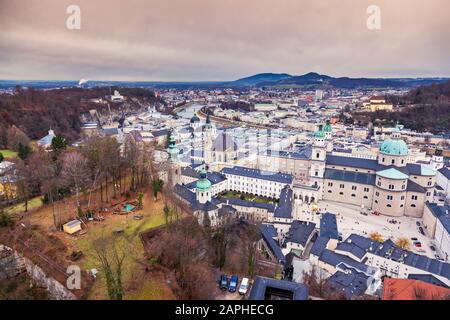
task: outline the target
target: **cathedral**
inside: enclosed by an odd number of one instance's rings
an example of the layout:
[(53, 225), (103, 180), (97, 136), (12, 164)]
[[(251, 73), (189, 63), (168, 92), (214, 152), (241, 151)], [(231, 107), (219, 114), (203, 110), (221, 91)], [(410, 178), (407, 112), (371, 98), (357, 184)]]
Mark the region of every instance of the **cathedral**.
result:
[[(407, 161), (409, 149), (407, 145), (402, 139), (398, 127), (394, 130), (390, 138), (382, 143), (376, 160), (333, 155), (333, 132), (329, 122), (317, 129), (311, 142), (293, 151), (284, 151), (264, 150), (258, 153), (257, 159), (251, 167), (244, 167), (236, 164), (237, 154), (237, 145), (225, 131), (217, 134), (208, 115), (204, 126), (196, 116), (191, 119), (191, 126), (197, 130), (196, 143), (202, 142), (202, 163), (182, 167), (179, 161), (179, 152), (172, 134), (169, 144), (168, 151), (171, 168), (170, 173), (176, 196), (192, 208), (193, 213), (202, 221), (206, 216), (212, 225), (220, 223), (224, 216), (231, 215), (258, 221), (284, 221), (288, 223), (296, 219), (295, 207), (304, 203), (312, 204), (325, 200), (334, 201), (366, 208), (383, 215), (397, 217), (401, 216), (422, 217), (426, 201), (432, 202), (436, 178), (436, 172), (443, 164), (442, 156), (434, 155), (430, 163), (411, 163)], [(231, 191), (271, 199), (274, 203), (260, 203), (236, 199), (224, 199), (220, 196), (227, 191)]]

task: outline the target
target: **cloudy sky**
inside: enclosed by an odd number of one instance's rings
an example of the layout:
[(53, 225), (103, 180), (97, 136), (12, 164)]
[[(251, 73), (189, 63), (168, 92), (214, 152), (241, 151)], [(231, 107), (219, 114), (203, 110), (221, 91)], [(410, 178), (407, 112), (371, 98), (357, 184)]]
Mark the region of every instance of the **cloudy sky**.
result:
[[(231, 80), (261, 72), (281, 72), (301, 74), (313, 71), (334, 76), (396, 77), (401, 76), (450, 76), (450, 0), (211, 0), (69, 0), (0, 0), (0, 79), (64, 79), (177, 81), (190, 80)], [(66, 29), (67, 8), (72, 3), (81, 8), (81, 30)], [(366, 25), (368, 5), (377, 4), (381, 10), (381, 30), (369, 30)]]

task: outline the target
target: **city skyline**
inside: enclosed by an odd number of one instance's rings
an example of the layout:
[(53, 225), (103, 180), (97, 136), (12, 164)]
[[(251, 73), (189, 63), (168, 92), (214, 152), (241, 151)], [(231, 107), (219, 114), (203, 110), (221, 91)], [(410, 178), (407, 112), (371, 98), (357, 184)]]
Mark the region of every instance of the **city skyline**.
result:
[[(76, 1), (81, 11), (81, 30), (70, 30), (66, 28), (67, 7), (73, 3), (69, 1), (40, 1), (26, 2), (2, 0), (0, 4), (0, 79), (17, 80), (73, 80), (77, 79), (135, 81), (230, 81), (262, 72), (285, 73), (301, 75), (312, 71), (336, 77), (450, 77), (450, 63), (447, 57), (450, 47), (449, 34), (447, 27), (450, 4), (444, 0), (435, 0), (424, 3), (416, 1), (396, 1), (394, 5), (388, 1), (354, 1), (319, 3), (312, 1), (284, 1), (274, 8), (269, 1), (259, 1), (257, 7), (250, 1), (211, 2), (202, 0), (189, 4), (179, 1), (164, 2), (157, 0), (148, 2), (134, 1), (126, 5), (114, 0), (106, 7), (100, 2)], [(366, 25), (368, 5), (379, 5), (381, 12), (381, 30), (369, 30)]]

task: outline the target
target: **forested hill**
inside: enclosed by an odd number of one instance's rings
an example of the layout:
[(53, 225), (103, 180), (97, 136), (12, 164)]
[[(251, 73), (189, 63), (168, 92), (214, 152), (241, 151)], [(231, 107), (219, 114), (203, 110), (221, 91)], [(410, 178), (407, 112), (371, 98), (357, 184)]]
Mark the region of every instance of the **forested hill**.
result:
[(388, 100), (396, 106), (400, 107), (393, 112), (379, 111), (372, 113), (357, 113), (353, 114), (355, 120), (363, 122), (379, 120), (389, 122), (394, 122), (399, 121), (400, 123), (413, 130), (424, 131), (429, 131), (435, 133), (450, 133), (450, 81), (444, 83), (425, 86), (413, 89), (403, 96), (389, 96)]
[(142, 104), (151, 105), (162, 101), (155, 97), (154, 93), (146, 89), (140, 88), (119, 88), (99, 87), (90, 89), (76, 88), (78, 87), (71, 88), (48, 90), (37, 90), (32, 88), (26, 89), (18, 87), (13, 94), (0, 94), (0, 127), (7, 127), (15, 125), (27, 134), (30, 139), (38, 139), (46, 135), (50, 127), (58, 134), (62, 134), (71, 141), (78, 139), (81, 127), (80, 114), (95, 108), (98, 112), (106, 111), (109, 105), (96, 103), (89, 100), (96, 98), (104, 98), (116, 89), (127, 98), (125, 102), (121, 103), (110, 103), (111, 110), (118, 110), (125, 107), (129, 110), (132, 109), (137, 109), (141, 107), (137, 100)]
[(414, 89), (410, 91), (406, 95), (402, 96), (391, 96), (390, 98), (393, 103), (401, 105), (413, 105), (418, 104), (427, 105), (442, 104), (446, 104), (450, 103), (450, 81), (444, 83), (438, 84), (434, 84), (427, 86), (422, 86)]

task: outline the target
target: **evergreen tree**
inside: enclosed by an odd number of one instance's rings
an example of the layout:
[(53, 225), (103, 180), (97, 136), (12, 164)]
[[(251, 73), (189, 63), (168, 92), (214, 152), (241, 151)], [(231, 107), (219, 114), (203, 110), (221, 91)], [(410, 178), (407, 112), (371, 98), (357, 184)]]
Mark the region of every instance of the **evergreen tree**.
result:
[(62, 150), (63, 150), (68, 146), (68, 142), (64, 137), (60, 135), (56, 135), (52, 140), (51, 144), (51, 148), (54, 152), (58, 153)]
[(21, 143), (19, 143), (18, 152), (18, 157), (21, 159), (25, 161), (29, 156), (31, 153), (31, 149), (28, 145), (24, 145)]

